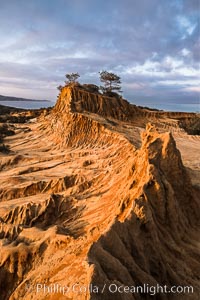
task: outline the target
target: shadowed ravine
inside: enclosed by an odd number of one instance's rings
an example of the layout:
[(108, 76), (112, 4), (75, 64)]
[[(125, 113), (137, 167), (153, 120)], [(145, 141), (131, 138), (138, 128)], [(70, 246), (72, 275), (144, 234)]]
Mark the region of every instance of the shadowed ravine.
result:
[[(7, 154), (0, 154), (0, 256), (1, 260), (0, 277), (0, 292), (2, 300), (27, 300), (31, 299), (42, 300), (71, 299), (75, 300), (96, 299), (101, 300), (158, 299), (199, 300), (200, 259), (199, 241), (200, 158), (198, 154), (200, 139), (192, 130), (198, 130), (199, 119), (197, 114), (156, 112), (139, 108), (122, 99), (109, 98), (72, 86), (63, 89), (54, 108), (47, 114), (39, 117), (24, 125), (20, 124), (16, 125), (15, 134), (6, 138), (6, 143), (10, 146), (11, 152)], [(113, 283), (117, 286), (141, 286), (145, 284), (152, 286), (192, 286), (195, 292), (176, 294), (159, 293), (153, 296), (148, 293), (110, 293), (109, 288)], [(44, 290), (44, 285), (50, 286), (69, 287), (64, 296), (61, 289), (55, 291)], [(83, 290), (90, 284), (99, 288), (98, 294), (90, 289)], [(71, 288), (77, 283), (75, 290)]]

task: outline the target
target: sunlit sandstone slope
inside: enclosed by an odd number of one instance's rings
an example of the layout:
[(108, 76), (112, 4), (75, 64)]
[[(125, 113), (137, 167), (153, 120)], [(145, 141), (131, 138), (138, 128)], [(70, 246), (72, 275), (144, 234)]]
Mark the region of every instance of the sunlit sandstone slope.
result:
[[(75, 300), (92, 299), (107, 300), (152, 299), (148, 293), (111, 293), (108, 288), (112, 284), (119, 286), (139, 286), (143, 284), (169, 286), (194, 286), (194, 293), (186, 294), (157, 294), (153, 299), (168, 299), (198, 300), (200, 284), (199, 219), (199, 177), (200, 159), (198, 152), (200, 141), (199, 136), (190, 136), (179, 126), (181, 121), (191, 124), (193, 119), (199, 117), (189, 114), (154, 112), (138, 108), (121, 99), (107, 98), (100, 95), (87, 92), (75, 86), (63, 89), (54, 108), (50, 113), (24, 125), (17, 125), (16, 134), (6, 139), (12, 151), (10, 154), (0, 156), (1, 169), (0, 176), (0, 256), (1, 260), (0, 275), (0, 289), (1, 299), (9, 300), (30, 299), (42, 300), (71, 299)], [(64, 294), (58, 287), (67, 287)], [(92, 290), (92, 286), (99, 288), (99, 292)]]

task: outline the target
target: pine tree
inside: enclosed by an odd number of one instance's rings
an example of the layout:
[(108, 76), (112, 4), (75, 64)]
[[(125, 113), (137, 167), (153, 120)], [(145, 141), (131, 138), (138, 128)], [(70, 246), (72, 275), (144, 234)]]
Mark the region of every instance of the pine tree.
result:
[(104, 95), (105, 94), (109, 95), (116, 94), (117, 92), (121, 92), (121, 80), (119, 76), (113, 73), (105, 71), (101, 71), (100, 73), (99, 71), (100, 76), (100, 80), (103, 84), (104, 82), (104, 86), (100, 86), (100, 88)]
[(65, 76), (67, 79), (67, 81), (65, 81), (66, 85), (77, 82), (77, 80), (80, 76), (79, 73), (69, 73), (71, 74), (66, 74)]

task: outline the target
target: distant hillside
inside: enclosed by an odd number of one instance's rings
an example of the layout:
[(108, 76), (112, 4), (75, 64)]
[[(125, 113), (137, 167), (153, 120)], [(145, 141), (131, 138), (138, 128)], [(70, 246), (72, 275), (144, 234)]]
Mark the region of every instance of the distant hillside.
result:
[(31, 99), (21, 98), (9, 96), (6, 96), (0, 95), (0, 101), (29, 101), (34, 102), (32, 101), (37, 102), (44, 102), (42, 101), (51, 102), (48, 100), (41, 100)]

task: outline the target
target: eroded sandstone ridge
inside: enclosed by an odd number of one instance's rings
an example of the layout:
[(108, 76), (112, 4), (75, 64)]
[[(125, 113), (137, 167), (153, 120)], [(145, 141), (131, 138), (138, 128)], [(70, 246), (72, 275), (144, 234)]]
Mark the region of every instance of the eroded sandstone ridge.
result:
[[(195, 114), (165, 113), (141, 109), (121, 99), (114, 99), (87, 92), (75, 86), (63, 89), (53, 110), (28, 124), (16, 126), (16, 134), (6, 139), (12, 152), (0, 156), (1, 167), (0, 178), (0, 256), (1, 260), (0, 275), (0, 287), (1, 299), (10, 300), (30, 299), (43, 300), (70, 299), (76, 300), (91, 299), (114, 300), (145, 299), (169, 299), (198, 300), (200, 284), (199, 221), (199, 171), (200, 161), (197, 150), (200, 141), (198, 136), (188, 135), (180, 125), (180, 120), (192, 124), (191, 119), (199, 120)], [(118, 292), (112, 293), (108, 288), (125, 286), (132, 287), (142, 286), (145, 284), (151, 286), (192, 286), (195, 292), (176, 294), (159, 293), (153, 296), (148, 293)]]

